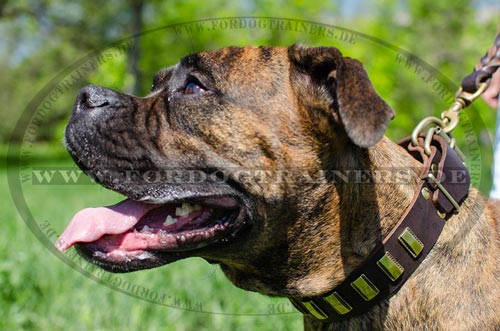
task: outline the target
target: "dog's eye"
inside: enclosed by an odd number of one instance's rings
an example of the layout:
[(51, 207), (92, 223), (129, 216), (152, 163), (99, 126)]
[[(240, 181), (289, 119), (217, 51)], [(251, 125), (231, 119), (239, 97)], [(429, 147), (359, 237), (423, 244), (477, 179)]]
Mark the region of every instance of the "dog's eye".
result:
[(205, 91), (205, 90), (201, 85), (200, 83), (194, 80), (191, 80), (187, 82), (182, 92), (186, 95), (196, 95), (201, 93)]

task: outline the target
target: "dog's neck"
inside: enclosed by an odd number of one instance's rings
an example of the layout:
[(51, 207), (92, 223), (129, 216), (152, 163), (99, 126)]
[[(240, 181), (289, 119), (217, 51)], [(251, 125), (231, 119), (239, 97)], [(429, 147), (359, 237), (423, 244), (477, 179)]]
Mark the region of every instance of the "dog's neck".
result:
[(350, 207), (340, 205), (342, 216), (341, 222), (349, 227), (348, 245), (353, 257), (360, 257), (360, 262), (365, 259), (388, 233), (392, 230), (412, 201), (416, 188), (419, 183), (419, 174), (422, 165), (406, 152), (394, 153), (394, 149), (403, 149), (396, 144), (384, 137), (377, 145), (368, 149), (356, 149), (352, 158), (356, 160), (355, 169), (361, 175), (356, 175), (353, 183), (341, 183), (337, 184), (339, 198), (341, 203), (346, 199)]
[(322, 256), (321, 260), (311, 256), (310, 273), (293, 285), (308, 296), (320, 295), (331, 290), (339, 284), (368, 257), (373, 250), (394, 227), (410, 204), (419, 180), (418, 174), (422, 165), (406, 153), (394, 153), (394, 148), (402, 148), (384, 137), (378, 144), (368, 149), (364, 149), (351, 145), (339, 153), (332, 167), (341, 178), (337, 178), (325, 187), (317, 189), (327, 197), (318, 200), (327, 202), (321, 215), (306, 215), (308, 222), (317, 222), (318, 231), (333, 234), (323, 240), (308, 244), (316, 249), (315, 256)]
[[(477, 281), (483, 277), (490, 278), (498, 260), (493, 257), (488, 258), (486, 251), (498, 248), (498, 237), (491, 235), (491, 220), (484, 211), (485, 202), (475, 189), (468, 189), (469, 185), (466, 181), (460, 184), (462, 192), (455, 191), (450, 199), (454, 199), (459, 203), (460, 213), (455, 213), (447, 219), (446, 226), (435, 245), (426, 245), (433, 248), (426, 260), (398, 292), (390, 300), (386, 299), (374, 304), (367, 313), (332, 323), (324, 323), (309, 316), (305, 316), (305, 330), (400, 330), (409, 328), (416, 329), (424, 328), (449, 330), (451, 324), (442, 325), (442, 314), (422, 315), (422, 308), (432, 303), (435, 311), (448, 312), (450, 293), (474, 288), (473, 293), (481, 293), (481, 301), (485, 295), (495, 301), (498, 296), (491, 284)], [(408, 172), (398, 178), (412, 179), (408, 181), (399, 180), (388, 184), (386, 189), (383, 185), (350, 188), (346, 185), (338, 185), (338, 197), (350, 191), (353, 195), (350, 202), (359, 206), (364, 203), (369, 203), (371, 199), (364, 199), (369, 193), (373, 193), (376, 211), (372, 212), (353, 208), (345, 213), (355, 218), (363, 217), (370, 225), (364, 223), (360, 226), (358, 221), (345, 220), (349, 237), (341, 236), (341, 244), (336, 246), (342, 251), (342, 256), (363, 256), (364, 252), (355, 247), (359, 244), (363, 249), (373, 244), (370, 239), (377, 230), (384, 236), (394, 227), (392, 217), (398, 219), (408, 206), (409, 200), (415, 193), (413, 182), (418, 182), (417, 172), (421, 164), (400, 159), (393, 162), (384, 158), (386, 150), (397, 148), (395, 144), (385, 141), (381, 141), (382, 149), (374, 148), (356, 155), (367, 155), (357, 160), (368, 160), (368, 169), (375, 171), (393, 166), (415, 169), (413, 176)], [(475, 277), (467, 277), (456, 283), (464, 271), (456, 264), (465, 261), (468, 266), (475, 265)], [(347, 268), (351, 268), (357, 264), (356, 258), (345, 259), (341, 262), (347, 276)], [(450, 183), (452, 176), (442, 182), (441, 193), (452, 187)], [(498, 325), (498, 315), (493, 312), (490, 316), (491, 326)], [(457, 160), (445, 162), (444, 169), (454, 169), (449, 164), (457, 164)], [(448, 292), (436, 291), (436, 284), (446, 287)], [(470, 306), (466, 305), (460, 311), (465, 314), (470, 313)], [(352, 239), (363, 231), (367, 231), (367, 235)], [(425, 217), (423, 225), (431, 227), (427, 222), (432, 218)], [(360, 168), (363, 168), (364, 161), (359, 161)], [(442, 160), (452, 160), (451, 156)], [(464, 330), (469, 328), (461, 325)], [(370, 162), (375, 159), (380, 162)], [(407, 153), (393, 153), (403, 155)]]

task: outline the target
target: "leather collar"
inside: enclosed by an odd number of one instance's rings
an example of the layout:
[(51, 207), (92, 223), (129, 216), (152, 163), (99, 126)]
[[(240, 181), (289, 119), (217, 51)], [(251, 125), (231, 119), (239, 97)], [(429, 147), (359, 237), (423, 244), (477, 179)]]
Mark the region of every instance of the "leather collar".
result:
[(293, 305), (305, 315), (324, 322), (332, 322), (345, 320), (368, 311), (378, 303), (394, 295), (424, 260), (436, 243), (449, 215), (458, 212), (459, 206), (468, 195), (470, 184), (470, 176), (465, 166), (455, 152), (441, 136), (435, 135), (431, 143), (431, 154), (427, 155), (423, 149), (423, 136), (419, 138), (421, 145), (413, 147), (409, 137), (398, 143), (411, 155), (423, 164), (420, 183), (415, 191), (413, 200), (396, 226), (366, 260), (338, 286), (331, 291), (321, 296), (305, 298), (290, 298)]

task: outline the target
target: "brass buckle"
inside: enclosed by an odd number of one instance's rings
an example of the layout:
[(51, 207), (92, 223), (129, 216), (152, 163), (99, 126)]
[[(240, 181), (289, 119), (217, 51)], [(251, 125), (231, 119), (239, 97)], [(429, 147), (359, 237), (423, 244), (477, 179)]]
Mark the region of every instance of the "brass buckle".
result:
[(452, 196), (441, 183), (432, 173), (429, 173), (427, 176), (438, 188), (450, 202), (452, 204), (456, 211), (459, 211), (460, 206), (459, 205), (455, 199)]

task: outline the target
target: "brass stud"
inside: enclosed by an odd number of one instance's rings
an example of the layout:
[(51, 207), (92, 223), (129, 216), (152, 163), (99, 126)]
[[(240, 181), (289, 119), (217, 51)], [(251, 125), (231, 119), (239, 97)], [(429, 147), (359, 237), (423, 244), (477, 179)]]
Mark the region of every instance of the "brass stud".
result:
[(421, 191), (421, 193), (423, 197), (425, 200), (429, 200), (431, 196), (431, 192), (427, 187), (423, 187)]
[(438, 210), (436, 210), (437, 215), (441, 218), (444, 219), (446, 218), (446, 213), (444, 213)]

